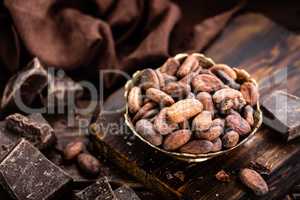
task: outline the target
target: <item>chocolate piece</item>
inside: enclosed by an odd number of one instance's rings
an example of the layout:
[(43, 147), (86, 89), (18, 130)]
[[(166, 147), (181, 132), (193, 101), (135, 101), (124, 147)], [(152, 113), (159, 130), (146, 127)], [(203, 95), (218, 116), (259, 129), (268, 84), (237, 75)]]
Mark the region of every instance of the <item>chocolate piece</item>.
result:
[(71, 181), (71, 178), (62, 170), (54, 164), (47, 159), (40, 151), (23, 138), (7, 156), (0, 164), (0, 183), (10, 195), (14, 199), (27, 200), (46, 200), (54, 198), (63, 193), (66, 188)]
[(287, 141), (288, 141), (297, 137), (300, 135), (300, 98), (282, 91), (275, 91), (268, 97), (262, 102), (264, 114), (264, 122), (266, 125), (282, 134)]
[(40, 149), (45, 149), (51, 146), (55, 143), (56, 139), (53, 128), (49, 125), (47, 121), (43, 118), (41, 114), (35, 113), (37, 114), (33, 114), (29, 117), (16, 113), (16, 114), (11, 115), (6, 118), (7, 125), (7, 129), (19, 134), (23, 137), (27, 139), (33, 144)]
[(116, 196), (118, 200), (140, 200), (140, 199), (134, 191), (130, 188), (126, 186), (123, 186), (114, 191)]
[(5, 89), (3, 95), (1, 102), (1, 110), (8, 109), (15, 109), (20, 102), (15, 101), (22, 101), (22, 103), (28, 106), (31, 105), (40, 92), (47, 86), (48, 82), (48, 74), (47, 72), (38, 59), (39, 58), (34, 58), (27, 66), (24, 70), (21, 71), (10, 79), (7, 84)]
[(94, 184), (75, 194), (76, 197), (80, 200), (93, 200), (97, 199), (98, 200), (117, 200), (117, 199), (111, 187), (107, 178), (106, 177), (102, 177), (104, 178), (101, 178)]
[(6, 123), (5, 121), (1, 121), (0, 124), (0, 160), (2, 160), (12, 149), (17, 143), (19, 139), (20, 138), (16, 135), (12, 133), (8, 130), (6, 128)]

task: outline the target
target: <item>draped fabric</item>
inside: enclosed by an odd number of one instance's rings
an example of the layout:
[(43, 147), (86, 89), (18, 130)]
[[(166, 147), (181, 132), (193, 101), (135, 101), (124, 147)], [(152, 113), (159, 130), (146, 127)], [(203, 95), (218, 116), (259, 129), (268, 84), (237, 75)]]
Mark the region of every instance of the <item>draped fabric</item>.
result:
[[(48, 0), (5, 0), (0, 6), (0, 81), (4, 83), (8, 78), (22, 67), (33, 57), (38, 57), (45, 65), (63, 69), (80, 79), (91, 79), (96, 76), (99, 69), (118, 69), (131, 73), (138, 69), (146, 67), (153, 67), (153, 64), (162, 63), (164, 59), (179, 52), (187, 52), (192, 51), (201, 52), (221, 31), (231, 17), (240, 8), (233, 4), (225, 10), (212, 10), (209, 16), (201, 10), (201, 5), (193, 1), (175, 2), (167, 0)], [(117, 82), (116, 78), (106, 77), (106, 86), (109, 87)], [(179, 4), (191, 4), (186, 10)]]

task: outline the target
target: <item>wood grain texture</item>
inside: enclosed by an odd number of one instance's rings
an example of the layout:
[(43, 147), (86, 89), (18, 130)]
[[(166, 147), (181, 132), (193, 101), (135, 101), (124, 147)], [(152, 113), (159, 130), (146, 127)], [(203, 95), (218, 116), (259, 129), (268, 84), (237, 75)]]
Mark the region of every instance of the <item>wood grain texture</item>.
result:
[[(186, 197), (193, 200), (206, 199), (228, 199), (232, 200), (243, 199), (277, 199), (283, 197), (296, 180), (300, 179), (300, 165), (299, 161), (300, 147), (296, 142), (285, 144), (274, 131), (264, 126), (241, 148), (229, 154), (198, 164), (180, 162), (153, 151), (144, 145), (138, 140), (131, 137), (130, 132), (125, 125), (122, 117), (123, 113), (119, 113), (103, 115), (98, 123), (103, 123), (102, 132), (105, 136), (100, 140), (95, 140), (95, 146), (102, 155), (138, 179), (148, 187), (162, 194), (169, 199)], [(295, 95), (300, 95), (300, 86), (298, 82), (300, 73), (300, 50), (300, 36), (286, 30), (263, 16), (255, 14), (247, 14), (234, 18), (224, 32), (205, 53), (217, 62), (245, 68), (258, 80), (263, 101), (266, 94), (278, 89), (284, 89)], [(243, 186), (236, 176), (242, 167), (255, 167), (264, 175), (270, 188), (270, 193), (260, 198), (254, 196), (248, 189)], [(231, 182), (223, 183), (215, 179), (215, 174), (222, 168), (231, 175)], [(112, 97), (110, 101), (105, 103), (107, 107), (115, 103)], [(119, 92), (119, 98), (123, 98)]]

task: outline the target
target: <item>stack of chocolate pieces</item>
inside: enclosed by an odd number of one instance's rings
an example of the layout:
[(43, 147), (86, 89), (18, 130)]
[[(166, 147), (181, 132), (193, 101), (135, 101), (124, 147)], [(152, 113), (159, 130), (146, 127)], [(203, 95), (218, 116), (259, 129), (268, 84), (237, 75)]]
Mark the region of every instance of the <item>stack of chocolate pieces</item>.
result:
[[(41, 114), (33, 114), (28, 117), (20, 114), (14, 114), (7, 117), (5, 121), (0, 122), (0, 195), (6, 199), (25, 200), (38, 200), (59, 199), (66, 197), (71, 199), (86, 200), (104, 199), (109, 200), (139, 200), (139, 198), (131, 188), (123, 186), (114, 190), (110, 184), (108, 178), (104, 177), (99, 174), (100, 162), (85, 150), (84, 144), (79, 141), (74, 141), (66, 146), (64, 154), (64, 159), (70, 161), (75, 158), (77, 159), (77, 164), (83, 173), (87, 173), (94, 176), (89, 183), (79, 188), (75, 188), (73, 177), (68, 168), (62, 168), (55, 163), (49, 160), (43, 153), (44, 152), (49, 157), (49, 152), (54, 149), (57, 139), (54, 130)], [(81, 191), (73, 192), (77, 189), (84, 189)]]

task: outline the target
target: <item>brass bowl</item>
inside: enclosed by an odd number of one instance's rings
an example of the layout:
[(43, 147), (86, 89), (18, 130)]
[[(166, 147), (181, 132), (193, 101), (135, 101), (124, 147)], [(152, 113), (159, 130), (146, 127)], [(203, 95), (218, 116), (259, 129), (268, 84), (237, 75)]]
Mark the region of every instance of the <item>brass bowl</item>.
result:
[[(241, 141), (235, 146), (229, 149), (223, 150), (216, 152), (209, 153), (203, 154), (195, 154), (175, 152), (167, 151), (152, 144), (146, 140), (136, 131), (134, 126), (129, 115), (128, 104), (126, 103), (125, 110), (125, 114), (124, 115), (126, 124), (134, 134), (137, 137), (147, 145), (148, 145), (153, 149), (168, 155), (176, 159), (185, 161), (190, 162), (203, 162), (217, 156), (220, 156), (230, 152), (240, 147), (252, 137), (258, 130), (262, 123), (262, 113), (259, 102), (256, 105), (254, 116), (255, 123), (251, 133), (245, 138)], [(136, 71), (133, 75), (132, 79), (128, 81), (125, 85), (125, 91), (124, 96), (127, 103), (127, 99), (129, 92), (134, 85), (141, 73), (141, 71)], [(198, 57), (202, 65), (210, 66), (215, 64), (213, 60), (209, 58), (202, 54), (194, 53), (194, 55)], [(184, 60), (189, 54), (177, 54), (174, 58), (180, 61)], [(252, 81), (257, 87), (258, 85), (254, 79), (250, 78), (246, 81)]]

